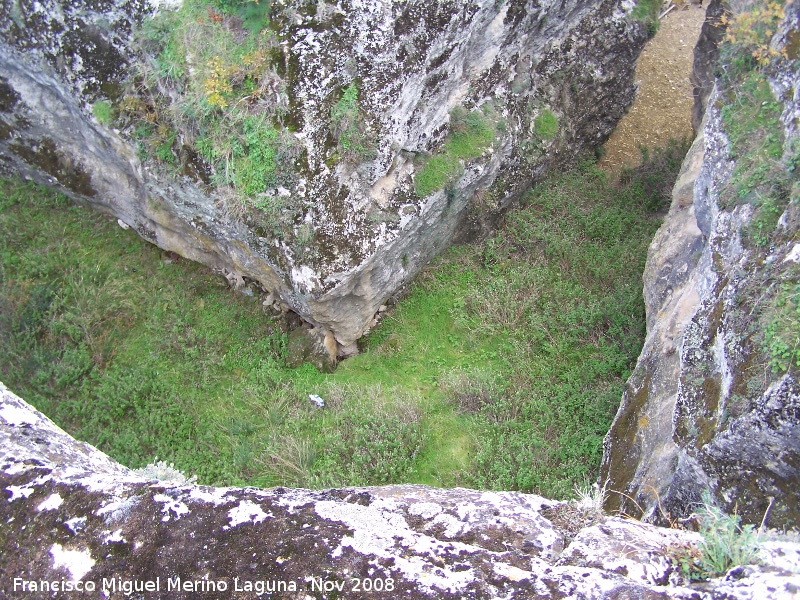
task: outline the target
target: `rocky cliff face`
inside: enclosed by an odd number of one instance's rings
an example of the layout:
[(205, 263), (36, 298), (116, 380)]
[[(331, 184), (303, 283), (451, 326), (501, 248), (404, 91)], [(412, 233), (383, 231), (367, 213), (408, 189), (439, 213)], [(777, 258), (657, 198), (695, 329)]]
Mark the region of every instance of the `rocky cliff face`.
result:
[[(273, 3), (274, 67), (277, 78), (270, 90), (288, 113), (285, 134), (293, 140), (296, 156), (292, 173), (280, 187), (256, 190), (258, 202), (291, 204), (295, 209), (282, 232), (267, 232), (248, 215), (231, 209), (226, 194), (206, 185), (211, 165), (189, 168), (186, 157), (197, 157), (189, 129), (176, 131), (164, 152), (181, 156), (183, 175), (137, 153), (130, 129), (113, 129), (91, 115), (95, 102), (119, 103), (131, 86), (133, 64), (142, 60), (131, 45), (131, 31), (154, 11), (152, 3), (124, 1), (3, 0), (0, 16), (0, 155), (2, 168), (59, 188), (73, 198), (110, 213), (154, 243), (228, 273), (231, 280), (253, 279), (314, 325), (333, 332), (341, 350), (348, 351), (368, 327), (379, 307), (457, 234), (467, 237), (517, 197), (531, 180), (603, 142), (633, 97), (633, 65), (646, 37), (645, 27), (628, 16), (632, 3), (614, 1), (402, 1), (318, 3), (295, 2)], [(435, 185), (421, 185), (420, 174), (432, 157), (444, 161), (449, 140), (458, 134), (452, 111), (484, 120), (481, 148), (449, 159), (453, 176)], [(369, 152), (344, 157), (333, 140), (332, 107), (345, 90), (358, 90), (357, 126), (370, 140)]]
[(145, 597), (150, 598), (275, 598), (622, 598), (789, 598), (800, 586), (800, 544), (783, 541), (764, 542), (759, 566), (739, 567), (728, 577), (689, 586), (671, 556), (698, 543), (700, 535), (601, 516), (589, 508), (523, 494), (406, 486), (316, 491), (305, 490), (216, 488), (151, 480), (131, 472), (92, 447), (76, 441), (0, 384), (0, 553), (0, 593), (7, 598)]
[(800, 391), (797, 378), (799, 220), (798, 163), (800, 108), (797, 41), (800, 24), (800, 8), (790, 3), (785, 20), (770, 46), (780, 58), (752, 72), (737, 75), (729, 64), (727, 80), (719, 80), (708, 102), (704, 124), (684, 163), (669, 214), (650, 247), (644, 281), (648, 333), (646, 343), (605, 443), (602, 477), (613, 491), (607, 508), (661, 522), (687, 516), (707, 493), (727, 509), (758, 525), (767, 514), (771, 526), (796, 527), (800, 522)]

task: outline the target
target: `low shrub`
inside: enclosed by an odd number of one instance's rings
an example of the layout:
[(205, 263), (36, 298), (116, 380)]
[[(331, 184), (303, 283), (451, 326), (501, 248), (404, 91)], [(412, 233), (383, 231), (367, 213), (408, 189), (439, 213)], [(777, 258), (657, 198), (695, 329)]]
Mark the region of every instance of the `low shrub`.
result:
[(212, 183), (231, 189), (222, 195), (232, 203), (232, 212), (244, 217), (248, 215), (253, 198), (278, 185), (289, 186), (295, 176), (294, 161), (299, 153), (298, 143), (282, 123), (288, 111), (288, 98), (282, 81), (272, 67), (277, 41), (269, 29), (270, 2), (242, 2), (187, 0), (176, 10), (162, 10), (144, 22), (134, 35), (141, 58), (132, 65), (134, 75), (129, 82), (126, 96), (119, 102), (119, 124), (140, 142), (142, 159), (153, 159), (170, 168), (176, 169), (184, 146), (194, 149), (213, 170)]
[(710, 498), (707, 494), (704, 503), (696, 513), (702, 538), (701, 542), (695, 547), (691, 546), (673, 549), (672, 558), (678, 562), (684, 576), (691, 580), (703, 580), (724, 575), (732, 568), (737, 566), (751, 564), (757, 561), (759, 550), (759, 537), (753, 525), (741, 525), (740, 516), (726, 514), (711, 502)]

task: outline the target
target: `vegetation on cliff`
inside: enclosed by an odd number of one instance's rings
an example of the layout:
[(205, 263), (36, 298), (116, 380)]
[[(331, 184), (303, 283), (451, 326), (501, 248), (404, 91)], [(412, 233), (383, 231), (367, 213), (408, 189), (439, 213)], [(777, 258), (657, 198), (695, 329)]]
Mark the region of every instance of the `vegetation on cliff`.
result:
[[(505, 226), (482, 244), (453, 248), (423, 272), (406, 296), (363, 343), (362, 354), (344, 362), (336, 373), (324, 376), (309, 365), (291, 371), (283, 366), (287, 321), (264, 308), (257, 297), (231, 293), (222, 276), (153, 247), (105, 217), (72, 205), (62, 196), (25, 184), (5, 180), (0, 195), (0, 379), (75, 435), (94, 444), (128, 466), (141, 467), (158, 456), (206, 483), (314, 486), (416, 482), (536, 491), (556, 498), (570, 495), (574, 484), (595, 477), (603, 438), (644, 336), (640, 280), (647, 246), (659, 222), (649, 176), (632, 173), (621, 188), (612, 187), (592, 164), (537, 185), (520, 208), (508, 214)], [(679, 165), (680, 147), (654, 156), (665, 165)], [(318, 409), (308, 395), (320, 394), (327, 406)]]
[(720, 206), (729, 210), (748, 204), (754, 212), (750, 222), (742, 232), (743, 241), (765, 262), (756, 277), (757, 300), (749, 306), (749, 313), (758, 316), (758, 326), (752, 330), (754, 360), (750, 361), (748, 371), (752, 372), (748, 389), (753, 393), (766, 386), (769, 378), (757, 373), (766, 364), (774, 377), (800, 366), (800, 310), (797, 305), (800, 276), (794, 261), (774, 266), (768, 257), (775, 249), (796, 239), (800, 192), (800, 139), (785, 139), (781, 114), (784, 106), (773, 94), (769, 81), (779, 64), (799, 59), (796, 45), (786, 44), (779, 50), (771, 41), (785, 15), (784, 3), (772, 2), (754, 2), (742, 7), (734, 7), (721, 18), (728, 30), (721, 51), (719, 82), (723, 93), (722, 122), (731, 146), (731, 157), (736, 163), (729, 186), (720, 194)]
[(290, 185), (296, 174), (296, 163), (302, 151), (291, 132), (288, 97), (285, 80), (278, 73), (280, 52), (277, 36), (269, 28), (269, 3), (189, 0), (177, 10), (165, 10), (144, 21), (135, 37), (138, 56), (127, 84), (125, 95), (114, 105), (102, 101), (94, 104), (94, 112), (100, 122), (114, 123), (138, 142), (140, 159), (152, 161), (161, 168), (200, 179), (217, 187), (231, 212), (275, 233), (287, 234), (295, 211), (282, 196), (264, 194), (269, 189)]

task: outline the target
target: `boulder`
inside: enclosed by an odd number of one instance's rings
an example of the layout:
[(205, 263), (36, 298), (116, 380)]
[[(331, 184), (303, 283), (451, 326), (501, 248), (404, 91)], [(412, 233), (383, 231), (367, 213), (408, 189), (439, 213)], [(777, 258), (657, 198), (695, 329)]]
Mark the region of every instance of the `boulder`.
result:
[[(18, 174), (58, 189), (78, 201), (108, 213), (155, 244), (232, 276), (255, 281), (311, 324), (332, 332), (341, 348), (350, 349), (367, 328), (381, 305), (456, 237), (466, 239), (479, 234), (535, 180), (601, 145), (634, 97), (634, 63), (646, 39), (647, 27), (629, 16), (633, 4), (627, 1), (385, 0), (374, 2), (272, 2), (271, 24), (273, 81), (258, 93), (276, 98), (285, 122), (280, 134), (292, 144), (292, 164), (281, 187), (253, 191), (252, 206), (290, 206), (277, 228), (264, 226), (259, 209), (235, 205), (232, 190), (206, 185), (215, 178), (214, 167), (202, 161), (192, 127), (182, 122), (159, 150), (168, 162), (141, 157), (134, 127), (129, 123), (116, 124), (92, 113), (127, 104), (174, 111), (175, 89), (153, 88), (151, 97), (139, 98), (142, 66), (159, 58), (144, 56), (131, 34), (157, 10), (165, 13), (181, 3), (138, 0), (8, 2), (0, 14), (0, 172)], [(362, 153), (341, 141), (341, 124), (332, 123), (334, 107), (346, 91), (357, 104), (349, 118), (370, 143)], [(483, 120), (480, 146), (447, 154), (447, 144), (471, 118)], [(448, 163), (449, 176), (423, 185), (421, 174), (432, 157)], [(224, 19), (212, 10), (202, 19)]]
[(320, 328), (314, 328), (300, 327), (290, 332), (287, 339), (286, 364), (291, 368), (297, 368), (305, 362), (310, 362), (322, 372), (329, 373), (335, 371), (337, 364), (337, 345), (333, 334)]

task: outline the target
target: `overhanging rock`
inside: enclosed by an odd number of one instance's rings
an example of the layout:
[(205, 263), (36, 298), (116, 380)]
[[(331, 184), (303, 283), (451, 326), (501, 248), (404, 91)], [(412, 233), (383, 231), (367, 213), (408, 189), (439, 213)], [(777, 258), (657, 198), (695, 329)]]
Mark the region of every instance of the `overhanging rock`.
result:
[[(534, 2), (429, 0), (322, 3), (312, 10), (306, 2), (274, 2), (272, 25), (276, 39), (277, 98), (287, 105), (299, 154), (290, 181), (272, 192), (295, 209), (291, 221), (277, 234), (258, 226), (250, 215), (231, 209), (228, 195), (187, 175), (202, 172), (184, 161), (183, 175), (151, 158), (142, 162), (130, 126), (117, 130), (93, 117), (92, 108), (97, 102), (121, 102), (130, 91), (132, 64), (139, 60), (131, 41), (131, 31), (154, 10), (148, 2), (43, 0), (35, 3), (5, 1), (0, 18), (0, 168), (61, 189), (73, 198), (116, 216), (152, 243), (230, 274), (233, 279), (251, 278), (311, 323), (333, 332), (341, 348), (348, 347), (365, 332), (380, 306), (456, 236), (469, 237), (516, 199), (531, 181), (602, 144), (635, 95), (634, 64), (647, 36), (645, 26), (629, 17), (632, 2), (575, 0)], [(423, 187), (418, 180), (428, 156), (441, 154), (453, 127), (452, 110), (490, 114), (491, 134), (481, 151), (456, 160), (449, 181)], [(358, 83), (359, 117), (374, 143), (370, 154), (344, 161), (332, 146), (331, 109), (343, 90)], [(195, 157), (191, 131), (178, 130), (166, 153)]]

